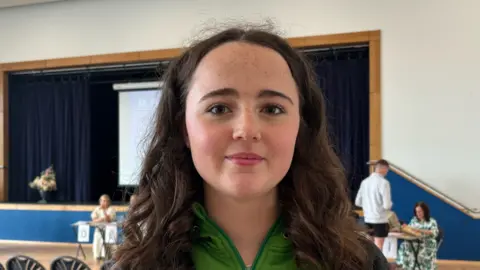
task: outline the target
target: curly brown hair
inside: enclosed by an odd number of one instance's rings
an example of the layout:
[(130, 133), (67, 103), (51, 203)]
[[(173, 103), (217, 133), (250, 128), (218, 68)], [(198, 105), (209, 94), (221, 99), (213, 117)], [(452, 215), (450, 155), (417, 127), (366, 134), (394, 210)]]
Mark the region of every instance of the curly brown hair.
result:
[(141, 174), (137, 200), (132, 206), (124, 225), (125, 240), (115, 254), (116, 266), (122, 269), (194, 269), (191, 257), (192, 242), (191, 231), (194, 219), (191, 207), (194, 201), (203, 201), (203, 182), (194, 166), (190, 152), (185, 142), (185, 123), (186, 99), (192, 75), (204, 56), (218, 46), (228, 42), (244, 42), (272, 49), (286, 60), (299, 90), (301, 122), (292, 163), (288, 173), (278, 186), (279, 198), (283, 216), (286, 226), (286, 234), (293, 244), (295, 257), (299, 265), (311, 265), (324, 269), (366, 269), (368, 262), (363, 239), (358, 235), (355, 221), (351, 215), (352, 210), (343, 169), (329, 142), (327, 130), (327, 121), (324, 100), (321, 90), (317, 86), (314, 72), (305, 58), (280, 37), (267, 31), (255, 29), (230, 28), (201, 41), (188, 48), (180, 57), (172, 61), (164, 76), (164, 85), (161, 99), (156, 114), (155, 125)]

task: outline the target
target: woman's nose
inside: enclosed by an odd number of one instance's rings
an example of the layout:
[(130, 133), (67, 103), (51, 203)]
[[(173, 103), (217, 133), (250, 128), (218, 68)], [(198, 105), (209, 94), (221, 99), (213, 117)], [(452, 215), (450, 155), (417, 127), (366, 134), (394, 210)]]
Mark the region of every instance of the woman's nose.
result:
[(246, 111), (241, 112), (235, 120), (233, 131), (233, 139), (238, 140), (255, 140), (257, 141), (261, 139), (261, 124), (259, 119), (255, 112), (250, 111), (246, 110)]

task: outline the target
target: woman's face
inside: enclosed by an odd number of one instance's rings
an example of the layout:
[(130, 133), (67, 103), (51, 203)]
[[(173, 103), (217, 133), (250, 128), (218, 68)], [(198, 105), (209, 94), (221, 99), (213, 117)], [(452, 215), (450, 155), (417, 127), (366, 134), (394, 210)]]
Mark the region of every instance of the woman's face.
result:
[(109, 200), (107, 198), (103, 197), (101, 197), (100, 200), (100, 206), (103, 208), (108, 208), (109, 206)]
[(425, 218), (423, 209), (419, 206), (418, 205), (415, 209), (416, 215), (418, 219), (423, 220), (425, 219), (423, 218)]
[(298, 89), (287, 64), (281, 55), (270, 49), (241, 42), (232, 42), (221, 45), (206, 55), (199, 64), (192, 78), (186, 102), (186, 143), (190, 147), (194, 164), (197, 170), (206, 183), (206, 188), (223, 195), (239, 199), (262, 196), (274, 191), (277, 185), (287, 173), (291, 164), (300, 122)]

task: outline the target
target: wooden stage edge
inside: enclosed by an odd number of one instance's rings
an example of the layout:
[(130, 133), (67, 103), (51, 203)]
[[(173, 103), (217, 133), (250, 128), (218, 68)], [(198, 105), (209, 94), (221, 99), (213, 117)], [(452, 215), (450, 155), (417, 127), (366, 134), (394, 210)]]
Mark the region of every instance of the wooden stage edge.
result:
[[(76, 211), (80, 212), (87, 211), (92, 211), (99, 205), (72, 205), (64, 204), (66, 205), (58, 204), (30, 204), (4, 203), (0, 203), (0, 210), (25, 210), (48, 211)], [(116, 212), (125, 212), (128, 210), (128, 206), (122, 205), (112, 205)]]
[[(11, 240), (1, 240), (0, 238), (0, 245), (2, 244), (23, 245), (33, 245), (47, 247), (47, 246), (62, 247), (75, 247), (75, 249), (78, 245), (78, 243), (57, 242), (51, 242), (31, 241)], [(82, 243), (82, 247), (85, 248), (92, 248), (92, 244), (88, 243)]]
[[(0, 203), (0, 210), (25, 210), (48, 211), (77, 211), (81, 212), (86, 211), (93, 211), (97, 205), (72, 205), (50, 204), (28, 204), (6, 203)], [(114, 208), (116, 212), (128, 212), (128, 206), (116, 205), (111, 206)], [(363, 215), (363, 210), (354, 210), (358, 215), (362, 217)]]

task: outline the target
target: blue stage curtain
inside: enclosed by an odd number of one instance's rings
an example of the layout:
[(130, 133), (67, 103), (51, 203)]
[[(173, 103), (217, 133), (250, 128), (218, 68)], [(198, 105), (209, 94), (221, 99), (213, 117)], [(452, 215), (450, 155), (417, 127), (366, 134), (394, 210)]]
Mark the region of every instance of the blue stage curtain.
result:
[(120, 201), (121, 197), (116, 193), (118, 182), (118, 164), (119, 142), (119, 113), (118, 92), (112, 89), (112, 83), (94, 83), (95, 79), (92, 74), (90, 87), (91, 113), (91, 158), (90, 162), (91, 174), (91, 179), (97, 179), (91, 189), (91, 196), (90, 200), (94, 202), (98, 200), (102, 194), (108, 194), (115, 201)]
[(16, 202), (38, 201), (40, 197), (38, 192), (27, 185), (45, 169), (52, 164), (56, 173), (57, 191), (50, 193), (46, 200), (64, 202), (80, 202), (89, 201), (91, 189), (90, 176), (90, 120), (90, 114), (89, 81), (88, 76), (76, 75), (64, 75), (60, 76), (50, 75), (35, 76), (31, 75), (11, 75), (9, 82), (9, 144), (9, 187), (8, 191), (9, 201)]
[(351, 199), (355, 197), (361, 182), (369, 173), (366, 163), (369, 159), (369, 67), (368, 48), (344, 49), (332, 50), (307, 53), (307, 57), (311, 60), (315, 69), (318, 83), (326, 99), (326, 106), (329, 125), (329, 131), (333, 145), (345, 168), (350, 190)]

